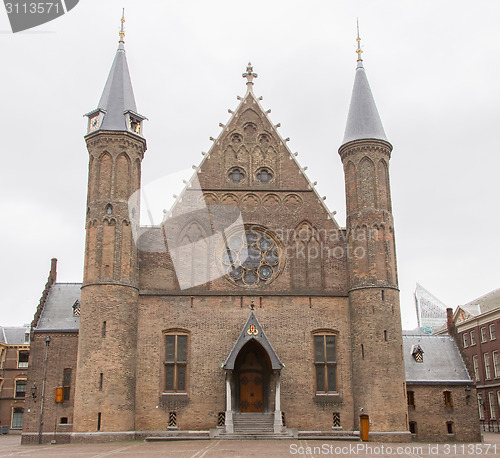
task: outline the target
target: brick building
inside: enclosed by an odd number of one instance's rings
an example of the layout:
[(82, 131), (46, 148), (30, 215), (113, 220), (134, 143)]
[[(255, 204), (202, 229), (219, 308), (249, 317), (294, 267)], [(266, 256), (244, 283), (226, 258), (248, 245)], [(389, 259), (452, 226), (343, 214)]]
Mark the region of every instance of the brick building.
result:
[[(485, 430), (493, 429), (497, 432), (500, 419), (500, 345), (496, 332), (500, 332), (500, 289), (497, 289), (466, 304), (457, 307), (452, 317), (456, 330), (457, 338), (469, 363), (476, 382), (479, 416), (481, 422)], [(446, 333), (443, 329), (440, 333)]]
[(1, 432), (21, 433), (23, 427), (24, 407), (26, 393), (29, 389), (27, 382), (28, 365), (30, 346), (30, 331), (29, 327), (0, 327), (0, 424)]
[(347, 224), (340, 227), (262, 106), (253, 91), (255, 74), (250, 63), (244, 75), (247, 90), (231, 117), (159, 227), (139, 226), (141, 169), (146, 150), (142, 115), (137, 113), (121, 31), (119, 47), (97, 109), (90, 112), (86, 142), (89, 155), (89, 170), (84, 273), (82, 285), (57, 284), (54, 260), (46, 289), (32, 323), (32, 364), (28, 381), (46, 396), (28, 400), (30, 414), (25, 423), (22, 442), (113, 440), (177, 434), (233, 437), (257, 430), (266, 437), (300, 436), (312, 431), (355, 436), (360, 427), (360, 412), (369, 415), (372, 440), (410, 441), (392, 211), (388, 167), (393, 145), (388, 142), (370, 90), (359, 49), (354, 85), (344, 138), (338, 151), (345, 171)]
[(462, 358), (458, 347), (452, 336), (424, 335), (413, 335), (405, 333), (403, 337), (409, 419), (409, 429), (416, 440), (428, 442), (448, 441), (458, 441), (471, 442), (480, 441), (480, 435), (477, 414), (476, 390), (472, 379)]

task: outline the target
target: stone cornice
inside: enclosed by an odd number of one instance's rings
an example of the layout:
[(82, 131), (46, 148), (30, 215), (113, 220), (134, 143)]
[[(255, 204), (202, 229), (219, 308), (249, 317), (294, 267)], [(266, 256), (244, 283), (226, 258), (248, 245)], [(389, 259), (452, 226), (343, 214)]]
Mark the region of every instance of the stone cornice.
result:
[(357, 153), (370, 152), (378, 152), (385, 155), (390, 159), (392, 150), (392, 145), (388, 142), (382, 140), (370, 139), (364, 139), (362, 140), (357, 140), (353, 141), (341, 146), (338, 151), (340, 156), (342, 160)]

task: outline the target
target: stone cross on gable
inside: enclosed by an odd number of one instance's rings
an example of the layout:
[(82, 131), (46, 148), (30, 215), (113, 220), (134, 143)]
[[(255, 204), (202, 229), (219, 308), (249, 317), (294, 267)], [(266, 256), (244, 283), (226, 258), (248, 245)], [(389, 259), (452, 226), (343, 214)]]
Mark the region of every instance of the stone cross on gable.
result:
[(254, 84), (253, 81), (254, 78), (258, 77), (258, 74), (254, 73), (253, 71), (253, 67), (251, 63), (252, 62), (249, 62), (246, 69), (246, 72), (242, 74), (242, 78), (243, 77), (247, 79), (247, 85), (250, 86)]

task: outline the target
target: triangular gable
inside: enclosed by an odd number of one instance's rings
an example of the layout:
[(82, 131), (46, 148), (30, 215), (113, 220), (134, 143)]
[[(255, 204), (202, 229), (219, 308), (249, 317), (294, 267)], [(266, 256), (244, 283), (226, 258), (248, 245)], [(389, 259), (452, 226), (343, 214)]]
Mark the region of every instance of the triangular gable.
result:
[(272, 368), (274, 370), (280, 370), (283, 366), (267, 338), (253, 310), (251, 310), (250, 315), (237, 341), (222, 367), (227, 370), (234, 370), (236, 359), (241, 350), (249, 341), (254, 340), (260, 344), (266, 351), (270, 359)]
[(457, 308), (454, 314), (454, 322), (457, 324), (461, 323), (471, 318), (473, 318), (473, 316), (470, 312), (466, 310), (461, 307), (457, 307)]
[[(213, 144), (208, 153), (204, 153), (204, 157), (198, 167), (193, 166), (195, 173), (178, 196), (166, 216), (176, 216), (179, 211), (176, 207), (179, 202), (186, 201), (186, 191), (202, 192), (210, 194), (220, 192), (226, 194), (224, 204), (232, 204), (227, 198), (228, 193), (241, 191), (252, 192), (313, 192), (320, 203), (320, 208), (325, 212), (327, 219), (331, 219), (336, 227), (339, 227), (330, 211), (315, 189), (316, 182), (311, 182), (296, 157), (297, 153), (293, 154), (287, 146), (288, 138), (283, 139), (276, 128), (280, 125), (273, 125), (268, 115), (271, 110), (265, 111), (250, 89), (242, 99), (226, 125), (221, 124), (222, 130), (217, 138), (211, 138)], [(268, 172), (273, 176), (266, 182), (259, 181), (259, 177), (265, 176)], [(230, 176), (239, 177), (241, 172), (244, 176), (236, 182), (232, 182)], [(207, 204), (213, 203), (207, 200)]]

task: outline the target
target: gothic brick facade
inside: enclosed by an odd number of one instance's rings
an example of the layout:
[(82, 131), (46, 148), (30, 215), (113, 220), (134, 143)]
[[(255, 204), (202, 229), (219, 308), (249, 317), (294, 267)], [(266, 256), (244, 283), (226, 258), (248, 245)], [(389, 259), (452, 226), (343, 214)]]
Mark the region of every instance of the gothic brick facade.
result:
[[(208, 431), (214, 436), (234, 434), (242, 414), (259, 413), (272, 419), (272, 435), (297, 435), (297, 431), (359, 431), (361, 412), (370, 416), (372, 440), (409, 441), (399, 296), (389, 178), (389, 161), (392, 149), (381, 126), (362, 63), (359, 58), (345, 139), (339, 150), (346, 177), (347, 226), (341, 229), (253, 93), (253, 68), (247, 67), (247, 93), (159, 227), (139, 228), (141, 165), (147, 145), (141, 131), (144, 117), (137, 114), (122, 39), (98, 108), (90, 113), (86, 141), (90, 159), (86, 231), (85, 268), (80, 297), (71, 287), (62, 292), (68, 301), (79, 300), (77, 316), (61, 309), (51, 325), (41, 312), (34, 322), (36, 364), (29, 378), (47, 387), (42, 436), (38, 436), (40, 401), (29, 400), (32, 417), (27, 423), (23, 441), (50, 440), (54, 435), (54, 418), (71, 418), (71, 440), (114, 440), (183, 431)], [(67, 368), (74, 370), (68, 403), (54, 403), (53, 397)], [(67, 320), (78, 334), (66, 334), (57, 320)], [(42, 355), (48, 345), (52, 356), (44, 367)], [(56, 333), (47, 345), (44, 336)]]

